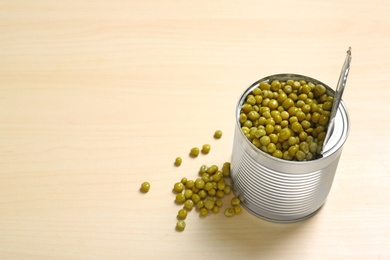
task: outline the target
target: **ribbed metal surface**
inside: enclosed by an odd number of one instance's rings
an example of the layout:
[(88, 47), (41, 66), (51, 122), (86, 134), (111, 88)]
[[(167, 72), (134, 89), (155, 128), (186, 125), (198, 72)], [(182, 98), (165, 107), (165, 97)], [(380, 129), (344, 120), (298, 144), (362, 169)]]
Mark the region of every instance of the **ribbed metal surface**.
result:
[(244, 207), (257, 216), (276, 222), (291, 222), (300, 220), (308, 217), (315, 213), (324, 203), (330, 190), (344, 143), (348, 135), (349, 129), (348, 115), (344, 103), (341, 103), (335, 119), (335, 128), (331, 135), (325, 152), (322, 158), (311, 161), (304, 162), (288, 161), (276, 158), (264, 153), (250, 143), (241, 131), (239, 121), (239, 111), (245, 97), (262, 81), (275, 78), (281, 79), (286, 78), (303, 79), (322, 84), (332, 91), (326, 84), (305, 76), (293, 74), (279, 74), (262, 79), (253, 84), (242, 96), (237, 106), (235, 131), (233, 148), (231, 176), (235, 193), (241, 200)]

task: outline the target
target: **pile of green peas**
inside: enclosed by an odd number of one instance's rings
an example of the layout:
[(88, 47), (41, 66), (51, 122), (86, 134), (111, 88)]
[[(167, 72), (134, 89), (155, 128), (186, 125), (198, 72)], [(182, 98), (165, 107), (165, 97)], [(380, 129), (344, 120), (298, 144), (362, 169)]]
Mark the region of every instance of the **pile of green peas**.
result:
[(319, 84), (315, 84), (302, 80), (294, 80), (290, 79), (286, 81), (274, 80), (270, 83), (266, 81), (262, 82), (246, 96), (240, 110), (239, 120), (241, 129), (244, 134), (254, 146), (267, 153), (277, 158), (288, 160), (301, 161), (306, 161), (319, 158), (322, 148), (326, 133), (331, 110), (333, 103), (333, 96), (327, 94), (325, 85)]
[[(194, 180), (187, 179), (186, 177), (182, 178), (181, 181), (175, 183), (172, 190), (176, 193), (175, 202), (184, 207), (178, 211), (177, 218), (178, 219), (176, 227), (177, 231), (183, 231), (186, 225), (185, 220), (187, 218), (188, 212), (194, 209), (198, 211), (200, 217), (206, 217), (210, 212), (217, 214), (223, 205), (223, 198), (227, 195), (231, 195), (231, 187), (229, 183), (230, 171), (230, 163), (226, 161), (220, 169), (217, 165), (206, 166), (208, 165), (202, 165), (199, 170), (199, 177)], [(229, 217), (241, 213), (240, 200), (236, 197), (231, 198), (231, 207), (225, 208), (225, 216)]]

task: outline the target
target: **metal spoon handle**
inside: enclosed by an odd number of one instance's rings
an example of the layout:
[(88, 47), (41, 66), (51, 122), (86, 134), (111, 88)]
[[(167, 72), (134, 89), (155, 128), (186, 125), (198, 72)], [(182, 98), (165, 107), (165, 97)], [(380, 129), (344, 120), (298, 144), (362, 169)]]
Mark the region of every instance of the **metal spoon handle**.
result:
[(326, 151), (326, 145), (333, 131), (334, 127), (334, 119), (337, 113), (338, 108), (341, 100), (346, 83), (348, 75), (350, 69), (351, 57), (351, 47), (349, 47), (339, 78), (335, 93), (335, 98), (334, 96), (333, 104), (330, 116), (330, 119), (327, 131), (323, 144), (323, 151)]

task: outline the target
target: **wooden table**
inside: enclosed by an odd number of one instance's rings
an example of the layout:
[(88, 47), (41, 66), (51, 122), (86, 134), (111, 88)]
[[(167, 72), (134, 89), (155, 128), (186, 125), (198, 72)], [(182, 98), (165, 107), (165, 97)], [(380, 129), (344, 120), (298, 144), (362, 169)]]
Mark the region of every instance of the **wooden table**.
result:
[[(390, 3), (384, 0), (363, 1), (186, 1), (15, 1), (0, 1), (0, 259), (309, 259), (390, 259), (390, 110), (389, 103), (390, 37)], [(304, 221), (288, 224), (271, 223), (245, 212), (228, 219), (221, 213), (202, 219), (195, 210), (188, 215), (186, 231), (180, 233), (175, 230), (177, 210), (181, 208), (174, 203), (173, 184), (183, 177), (196, 179), (199, 165), (221, 164), (231, 159), (235, 109), (239, 96), (250, 84), (264, 76), (284, 72), (294, 72), (320, 79), (335, 88), (348, 46), (352, 47), (352, 66), (344, 96), (352, 124), (349, 137), (345, 145), (332, 188), (324, 207), (314, 216)], [(187, 156), (191, 147), (211, 143), (211, 152), (194, 159)], [(139, 186), (144, 181), (152, 183), (148, 194), (139, 193)], [(174, 167), (173, 162), (178, 155), (184, 159), (181, 167)], [(212, 137), (217, 128), (224, 132), (220, 141)]]

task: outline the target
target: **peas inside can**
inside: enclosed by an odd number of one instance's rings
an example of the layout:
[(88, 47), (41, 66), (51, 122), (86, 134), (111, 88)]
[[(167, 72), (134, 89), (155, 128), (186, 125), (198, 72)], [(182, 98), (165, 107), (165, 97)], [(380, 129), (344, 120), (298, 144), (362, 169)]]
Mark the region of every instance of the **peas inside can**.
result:
[(316, 84), (302, 79), (298, 80), (289, 79), (282, 81), (274, 79), (271, 81), (262, 81), (250, 92), (246, 96), (241, 106), (238, 120), (240, 124), (241, 130), (248, 140), (256, 147), (266, 153), (278, 158), (293, 161), (307, 161), (316, 159), (321, 157), (321, 152), (327, 129), (331, 110), (333, 105), (333, 96), (328, 94), (325, 86), (321, 84)]

